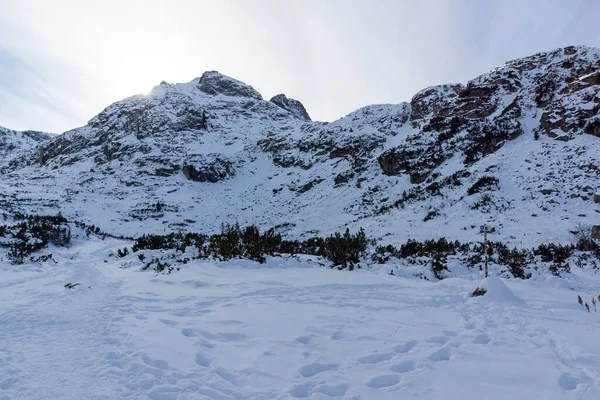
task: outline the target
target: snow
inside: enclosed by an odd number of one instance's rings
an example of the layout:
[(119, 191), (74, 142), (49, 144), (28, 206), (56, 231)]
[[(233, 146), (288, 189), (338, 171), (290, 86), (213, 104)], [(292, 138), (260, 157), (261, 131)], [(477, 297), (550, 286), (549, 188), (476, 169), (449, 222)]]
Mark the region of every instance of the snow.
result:
[(482, 296), (482, 300), (488, 302), (492, 302), (521, 304), (522, 300), (518, 298), (511, 292), (500, 278), (495, 276), (493, 276), (485, 279), (479, 284), (478, 288), (486, 290), (485, 296)]
[[(55, 262), (14, 266), (0, 260), (0, 399), (313, 399), (453, 399), (597, 399), (600, 394), (600, 319), (576, 303), (578, 293), (587, 300), (596, 293), (600, 281), (594, 271), (578, 270), (570, 279), (506, 280), (493, 276), (484, 280), (479, 271), (434, 283), (357, 269), (351, 272), (327, 269), (308, 259), (269, 259), (265, 265), (242, 260), (223, 263), (193, 261), (171, 276), (140, 271), (130, 259), (118, 259), (111, 255), (124, 245), (123, 241), (93, 239), (79, 240), (69, 249), (50, 248)], [(489, 291), (484, 297), (468, 297), (477, 285)], [(71, 290), (65, 288), (66, 283), (81, 283)]]

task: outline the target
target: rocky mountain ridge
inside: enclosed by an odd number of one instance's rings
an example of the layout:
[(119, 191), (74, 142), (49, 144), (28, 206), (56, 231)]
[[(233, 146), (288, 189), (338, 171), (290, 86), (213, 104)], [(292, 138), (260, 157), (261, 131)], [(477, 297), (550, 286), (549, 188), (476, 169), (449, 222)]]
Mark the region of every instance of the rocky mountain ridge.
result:
[[(312, 122), (302, 103), (280, 94), (267, 101), (252, 87), (211, 70), (187, 84), (160, 83), (149, 95), (129, 97), (108, 107), (82, 127), (49, 139), (1, 148), (0, 210), (51, 213), (60, 212), (73, 218), (132, 235), (179, 230), (213, 231), (224, 221), (278, 228), (287, 235), (299, 237), (342, 229), (364, 227), (372, 236), (393, 242), (412, 237), (476, 238), (479, 224), (487, 221), (497, 227), (497, 239), (524, 246), (544, 240), (567, 241), (575, 224), (595, 224), (600, 207), (592, 201), (600, 181), (600, 50), (581, 46), (542, 53), (509, 62), (466, 83), (429, 87), (417, 93), (409, 103), (366, 106), (332, 123)], [(523, 222), (537, 228), (523, 232)]]
[(6, 160), (10, 157), (14, 156), (16, 153), (33, 149), (45, 142), (51, 140), (55, 135), (47, 133), (34, 131), (16, 131), (0, 127), (0, 167), (2, 164), (2, 160)]

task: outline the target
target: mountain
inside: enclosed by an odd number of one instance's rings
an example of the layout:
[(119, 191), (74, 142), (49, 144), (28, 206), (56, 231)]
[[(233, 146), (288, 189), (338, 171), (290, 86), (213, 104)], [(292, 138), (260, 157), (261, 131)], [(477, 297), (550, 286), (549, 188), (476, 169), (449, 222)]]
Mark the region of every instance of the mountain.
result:
[(212, 232), (224, 223), (256, 224), (264, 228), (275, 227), (292, 238), (363, 226), (368, 234), (384, 242), (396, 243), (411, 238), (445, 237), (469, 241), (478, 240), (479, 224), (490, 223), (496, 230), (494, 239), (523, 247), (546, 241), (570, 242), (575, 225), (596, 223), (600, 207), (592, 201), (599, 182), (600, 158), (600, 49), (578, 46), (554, 50), (509, 62), (464, 84), (446, 84), (423, 89), (407, 103), (369, 105), (331, 123), (312, 121), (302, 103), (280, 94), (267, 101), (251, 86), (212, 70), (185, 84), (161, 83), (150, 92), (113, 103), (84, 126), (49, 139), (4, 150), (5, 161), (0, 163), (0, 210), (55, 214), (60, 211), (68, 217), (100, 226), (107, 231), (132, 236), (181, 230)]
[(16, 131), (0, 127), (0, 167), (4, 163), (8, 163), (9, 159), (26, 151), (34, 149), (38, 146), (56, 136), (48, 133), (32, 131)]

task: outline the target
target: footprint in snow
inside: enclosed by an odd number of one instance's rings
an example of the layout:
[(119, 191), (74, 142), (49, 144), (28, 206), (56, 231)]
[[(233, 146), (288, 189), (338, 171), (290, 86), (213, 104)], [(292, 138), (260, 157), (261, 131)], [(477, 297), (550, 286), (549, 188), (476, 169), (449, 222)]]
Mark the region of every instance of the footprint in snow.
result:
[(391, 366), (391, 370), (397, 373), (405, 373), (410, 372), (414, 370), (416, 365), (414, 360), (406, 360)]
[(290, 395), (296, 398), (307, 398), (309, 397), (312, 385), (309, 383), (304, 383), (302, 384), (296, 385), (289, 391)]
[(396, 385), (401, 381), (398, 375), (380, 375), (382, 376), (377, 376), (373, 378), (368, 382), (367, 381), (367, 386), (375, 389), (379, 389)]
[(429, 358), (430, 360), (435, 362), (444, 361), (449, 361), (450, 359), (450, 352), (449, 348), (445, 347), (443, 347), (430, 355)]
[(226, 370), (222, 368), (218, 368), (213, 370), (213, 372), (217, 374), (220, 378), (229, 383), (237, 387), (241, 387), (245, 385), (246, 381), (241, 377), (230, 371)]
[(148, 356), (143, 356), (142, 359), (143, 361), (146, 365), (154, 367), (161, 370), (169, 370), (170, 368), (167, 362), (163, 360), (154, 360)]
[(402, 344), (394, 347), (393, 350), (397, 353), (407, 353), (413, 349), (418, 343), (418, 341), (414, 340)]
[(125, 354), (118, 353), (114, 352), (109, 352), (106, 357), (108, 364), (119, 369), (123, 369), (127, 363), (129, 361), (128, 360)]
[(306, 345), (311, 343), (312, 341), (312, 335), (309, 335), (305, 336), (300, 336), (295, 339), (294, 340), (299, 343), (304, 344)]
[(300, 375), (306, 378), (312, 377), (318, 374), (326, 371), (335, 370), (338, 368), (338, 364), (327, 364), (313, 363), (303, 366), (300, 370)]
[(195, 337), (198, 335), (195, 329), (189, 328), (185, 328), (181, 330), (181, 332), (182, 334), (187, 337)]
[[(244, 334), (233, 332), (227, 332), (223, 333), (219, 333), (223, 340), (230, 341), (240, 341), (245, 340), (250, 338), (250, 337)], [(210, 339), (212, 337), (204, 336)]]
[(488, 344), (491, 340), (490, 336), (487, 334), (481, 334), (477, 336), (476, 336), (473, 341), (474, 344), (479, 344), (484, 345)]
[(241, 326), (245, 325), (242, 321), (234, 320), (218, 320), (220, 321), (216, 321), (215, 324), (223, 326)]
[(6, 379), (0, 383), (0, 389), (5, 390), (9, 390), (18, 380), (15, 378), (10, 378)]
[(436, 337), (432, 337), (426, 340), (427, 342), (440, 344), (442, 345), (448, 342), (448, 337), (444, 336), (434, 336)]
[(110, 337), (105, 337), (104, 341), (105, 343), (110, 345), (114, 345), (119, 343), (118, 339), (114, 338), (109, 336)]
[(393, 353), (377, 353), (369, 355), (359, 358), (358, 361), (361, 364), (376, 364), (385, 361), (389, 360), (393, 357)]
[(165, 400), (178, 399), (180, 394), (182, 393), (182, 389), (175, 387), (161, 387), (156, 389), (155, 389), (148, 393), (148, 397), (152, 400)]
[(337, 385), (322, 385), (315, 388), (314, 392), (323, 394), (332, 397), (341, 397), (346, 395), (350, 385), (344, 384)]
[(204, 367), (209, 367), (211, 363), (209, 358), (205, 355), (201, 353), (197, 353), (195, 357), (195, 361), (197, 365)]
[(570, 391), (575, 390), (578, 384), (577, 380), (573, 377), (567, 374), (562, 374), (559, 379), (558, 381), (559, 385), (562, 389)]

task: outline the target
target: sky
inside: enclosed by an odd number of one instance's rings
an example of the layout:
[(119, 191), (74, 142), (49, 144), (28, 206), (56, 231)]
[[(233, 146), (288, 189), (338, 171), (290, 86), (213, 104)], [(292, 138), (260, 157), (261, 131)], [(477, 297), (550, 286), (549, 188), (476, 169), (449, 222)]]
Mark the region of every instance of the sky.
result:
[(171, 83), (188, 82), (208, 70), (215, 70), (251, 85), (267, 99), (279, 93), (301, 100), (314, 120), (332, 121), (368, 104), (409, 102), (414, 94), (425, 87), (445, 83), (463, 83), (512, 59), (570, 45), (600, 46), (600, 0), (359, 0), (167, 0), (86, 0), (0, 0), (0, 126), (18, 130), (37, 130), (59, 133), (81, 126), (111, 103), (135, 94), (146, 93), (163, 80)]

